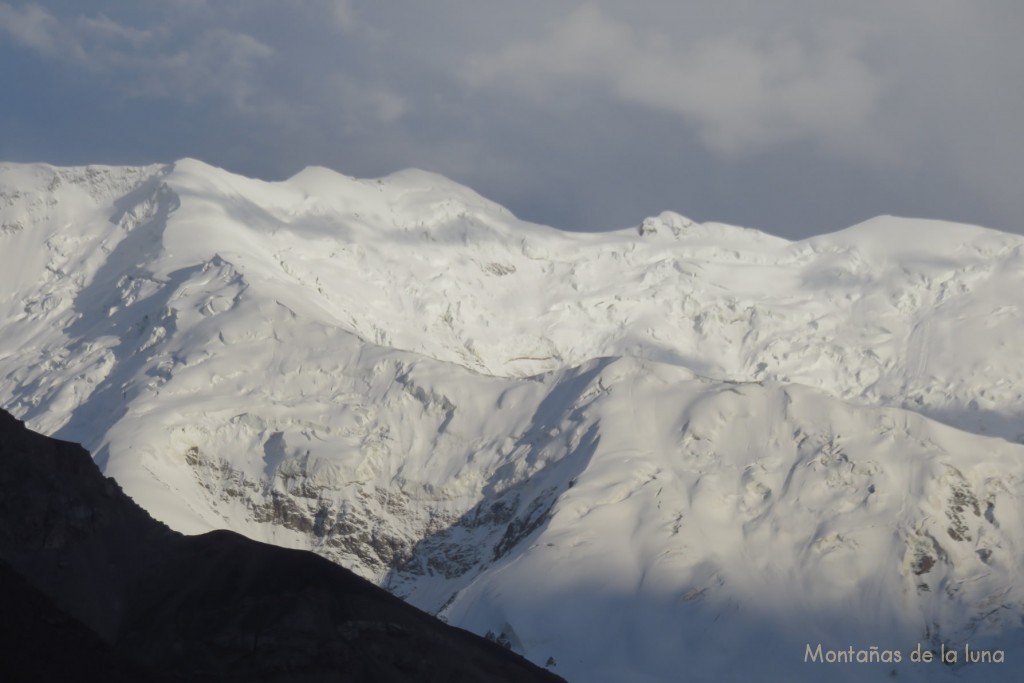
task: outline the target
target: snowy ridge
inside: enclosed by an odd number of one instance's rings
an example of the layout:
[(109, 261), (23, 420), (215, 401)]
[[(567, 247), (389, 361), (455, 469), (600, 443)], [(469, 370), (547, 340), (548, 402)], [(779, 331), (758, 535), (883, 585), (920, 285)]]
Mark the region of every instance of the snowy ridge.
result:
[[(670, 211), (614, 234), (571, 234), (519, 221), (505, 209), (438, 175), (408, 170), (377, 180), (358, 180), (315, 167), (277, 184), (243, 178), (190, 159), (169, 165), (133, 169), (0, 164), (0, 404), (41, 431), (84, 443), (104, 469), (154, 515), (186, 533), (224, 527), (282, 545), (315, 549), (454, 623), (495, 637), (571, 680), (667, 680), (683, 669), (709, 680), (761, 680), (766, 667), (789, 679), (818, 680), (825, 674), (803, 661), (804, 645), (912, 648), (918, 643), (1003, 647), (1014, 658), (1024, 609), (1021, 503), (1024, 481), (1024, 357), (1015, 346), (1024, 326), (1018, 301), (1024, 272), (1021, 237), (970, 226), (886, 217), (798, 243), (730, 225), (698, 224)], [(1010, 680), (1010, 666), (895, 666), (900, 680)], [(886, 680), (894, 666), (833, 666), (829, 676)]]

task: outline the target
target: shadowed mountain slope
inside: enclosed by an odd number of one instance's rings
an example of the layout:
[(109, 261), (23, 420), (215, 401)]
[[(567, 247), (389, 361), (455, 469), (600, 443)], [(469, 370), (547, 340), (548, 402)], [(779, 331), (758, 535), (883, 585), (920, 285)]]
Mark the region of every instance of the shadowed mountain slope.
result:
[(265, 545), (224, 530), (188, 538), (153, 520), (98, 471), (87, 452), (77, 445), (36, 435), (6, 413), (0, 412), (0, 589), (5, 607), (4, 651), (0, 658), (0, 677), (9, 680), (95, 677), (102, 674), (107, 681), (158, 680), (147, 668), (173, 680), (262, 681), (554, 681), (562, 680), (495, 644), (432, 618), (348, 571), (310, 553)]

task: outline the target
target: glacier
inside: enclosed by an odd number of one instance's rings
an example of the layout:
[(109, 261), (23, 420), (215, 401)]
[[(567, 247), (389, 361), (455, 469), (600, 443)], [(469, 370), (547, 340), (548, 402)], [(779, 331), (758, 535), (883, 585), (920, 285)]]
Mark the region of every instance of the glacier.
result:
[[(153, 166), (57, 168), (43, 164), (0, 164), (0, 405), (40, 432), (80, 443), (152, 516), (187, 534), (225, 528), (280, 546), (313, 550), (455, 624), (496, 639), (571, 681), (752, 680), (1016, 680), (1012, 663), (1024, 653), (1024, 507), (1023, 237), (936, 220), (879, 217), (842, 231), (798, 241), (667, 212), (611, 233), (570, 233), (521, 221), (502, 207), (439, 175), (413, 169), (366, 181), (314, 166), (281, 183), (253, 180), (186, 158)], [(1004, 650), (1007, 664), (912, 663), (914, 647), (963, 650)], [(901, 663), (805, 662), (806, 648), (900, 650)]]

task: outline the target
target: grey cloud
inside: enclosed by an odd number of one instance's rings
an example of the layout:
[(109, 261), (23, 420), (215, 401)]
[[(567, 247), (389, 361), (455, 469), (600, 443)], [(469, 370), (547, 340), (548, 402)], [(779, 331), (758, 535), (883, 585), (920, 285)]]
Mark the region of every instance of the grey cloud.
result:
[(709, 148), (730, 155), (759, 151), (766, 146), (807, 138), (831, 146), (843, 139), (866, 140), (864, 127), (879, 97), (880, 81), (858, 56), (864, 47), (863, 31), (831, 25), (811, 42), (785, 35), (724, 35), (708, 37), (692, 44), (678, 44), (661, 32), (635, 30), (624, 22), (613, 20), (595, 5), (583, 5), (553, 27), (541, 40), (508, 45), (495, 53), (470, 57), (464, 72), (466, 80), (476, 86), (516, 87), (538, 98), (547, 98), (560, 89), (574, 87), (574, 82), (595, 83), (617, 99), (678, 114), (696, 126)]
[(255, 97), (259, 96), (258, 67), (274, 55), (274, 49), (249, 35), (216, 28), (201, 33), (195, 40), (183, 48), (159, 56), (152, 60), (143, 59), (132, 65), (136, 82), (136, 93), (166, 98), (181, 97), (188, 99), (212, 96), (227, 100), (238, 110), (250, 105)]
[(408, 103), (400, 94), (388, 88), (364, 84), (344, 74), (336, 74), (325, 79), (326, 83), (334, 89), (333, 98), (329, 96), (324, 100), (329, 102), (333, 99), (337, 111), (342, 109), (346, 114), (346, 130), (355, 132), (375, 123), (390, 124), (401, 118), (408, 111)]
[(350, 31), (356, 27), (356, 16), (353, 0), (330, 0), (329, 8), (333, 18), (339, 28), (346, 32)]
[[(240, 110), (249, 105), (265, 90), (259, 81), (258, 68), (274, 55), (274, 49), (246, 33), (215, 26), (192, 31), (186, 36), (174, 22), (150, 28), (136, 28), (116, 21), (104, 14), (55, 16), (38, 4), (30, 4), (19, 10), (7, 4), (0, 4), (0, 26), (20, 43), (45, 57), (66, 62), (116, 83), (120, 95), (128, 97), (180, 98), (188, 102), (214, 97)], [(195, 10), (208, 11), (204, 5), (192, 3)]]
[(137, 29), (120, 24), (102, 15), (94, 17), (82, 17), (77, 22), (84, 33), (89, 34), (97, 41), (108, 41), (114, 44), (122, 43), (137, 49), (154, 39), (154, 31)]
[(969, 4), (946, 0), (868, 1), (841, 4), (796, 0), (664, 3), (660, 0), (488, 3), (471, 0), (377, 3), (362, 0), (168, 0), (162, 3), (56, 0), (17, 3), (0, 1), (0, 62), (19, 66), (0, 71), (0, 87), (12, 95), (0, 109), (0, 125), (19, 133), (0, 137), (0, 156), (70, 163), (159, 161), (190, 155), (248, 174), (279, 179), (315, 162), (363, 177), (419, 165), (466, 183), (528, 219), (576, 229), (604, 229), (638, 224), (643, 217), (671, 208), (699, 220), (724, 220), (795, 236), (839, 228), (878, 213), (922, 215), (1021, 230), (1024, 198), (1015, 185), (1024, 172), (1023, 89), (1019, 88), (1024, 52), (1017, 37), (1024, 24), (1024, 6), (1008, 2)]

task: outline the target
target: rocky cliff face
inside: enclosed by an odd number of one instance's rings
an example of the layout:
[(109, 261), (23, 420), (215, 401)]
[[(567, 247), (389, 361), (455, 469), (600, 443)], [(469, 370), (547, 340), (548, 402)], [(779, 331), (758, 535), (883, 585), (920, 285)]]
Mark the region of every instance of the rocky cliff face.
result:
[(226, 530), (186, 538), (152, 519), (121, 492), (116, 483), (101, 476), (87, 453), (76, 445), (35, 435), (6, 413), (0, 412), (0, 572), (5, 609), (2, 627), (7, 634), (0, 657), (0, 672), (9, 680), (52, 680), (63, 671), (76, 680), (88, 675), (106, 680), (343, 681), (552, 681), (561, 680), (487, 640), (449, 626), (409, 606), (366, 581), (315, 555), (256, 543)]

